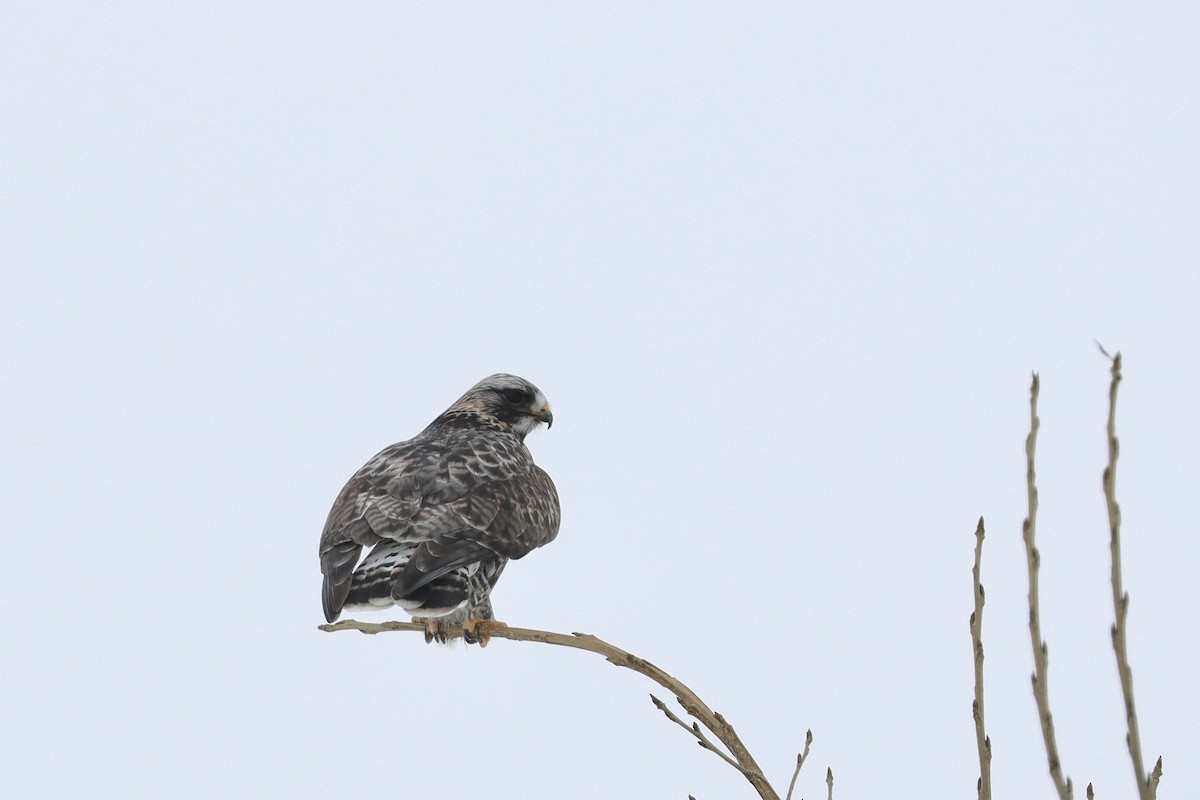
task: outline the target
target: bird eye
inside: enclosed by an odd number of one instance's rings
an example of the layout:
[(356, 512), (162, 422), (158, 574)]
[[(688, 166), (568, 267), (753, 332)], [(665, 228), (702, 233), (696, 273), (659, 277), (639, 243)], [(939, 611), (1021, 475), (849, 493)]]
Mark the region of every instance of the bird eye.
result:
[(508, 403), (515, 405), (527, 403), (528, 399), (527, 395), (524, 391), (517, 389), (507, 389), (502, 392), (503, 396)]

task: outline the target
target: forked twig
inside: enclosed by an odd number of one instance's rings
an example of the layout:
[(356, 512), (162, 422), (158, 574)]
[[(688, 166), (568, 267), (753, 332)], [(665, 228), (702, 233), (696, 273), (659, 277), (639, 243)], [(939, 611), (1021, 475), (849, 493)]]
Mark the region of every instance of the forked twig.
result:
[(1111, 356), (1101, 347), (1101, 352), (1111, 360), (1111, 380), (1109, 392), (1109, 410), (1107, 424), (1108, 463), (1103, 475), (1103, 486), (1110, 528), (1111, 578), (1115, 620), (1111, 632), (1127, 719), (1127, 744), (1135, 773), (1139, 796), (1143, 800), (1154, 800), (1161, 771), (1161, 756), (1151, 776), (1145, 772), (1133, 691), (1133, 676), (1127, 653), (1126, 622), (1130, 596), (1123, 590), (1120, 548), (1120, 509), (1115, 496), (1116, 468), (1120, 446), (1115, 431), (1115, 412), (1118, 389), (1121, 378), (1121, 353)]
[(1040, 565), (1040, 555), (1035, 545), (1036, 520), (1038, 495), (1036, 486), (1035, 455), (1037, 434), (1040, 423), (1037, 413), (1037, 402), (1040, 385), (1039, 376), (1034, 373), (1030, 391), (1031, 427), (1026, 440), (1028, 513), (1023, 525), (1023, 537), (1026, 549), (1029, 580), (1029, 626), (1035, 665), (1032, 681), (1034, 694), (1039, 714), (1051, 777), (1061, 800), (1072, 800), (1073, 788), (1070, 778), (1064, 778), (1058, 751), (1050, 709), (1047, 682), (1048, 648), (1041, 634), (1038, 595), (1038, 573)]
[(980, 575), (983, 544), (985, 536), (984, 518), (980, 517), (976, 531), (976, 543), (974, 564), (972, 572), (973, 576), (975, 606), (970, 618), (970, 627), (974, 656), (975, 682), (975, 696), (972, 704), (980, 769), (977, 791), (979, 800), (991, 800), (990, 766), (991, 756), (990, 738), (986, 735), (984, 721), (984, 651), (981, 634), (985, 599), (985, 594)]
[[(564, 634), (537, 630), (509, 627), (498, 621), (480, 622), (476, 631), (484, 636), (520, 641), (531, 641), (589, 651), (602, 655), (612, 664), (632, 670), (646, 676), (675, 695), (682, 707), (728, 749), (728, 757), (706, 739), (698, 726), (688, 727), (655, 698), (655, 703), (668, 717), (696, 735), (702, 746), (719, 754), (737, 768), (755, 788), (762, 800), (780, 800), (778, 795), (731, 725), (718, 713), (709, 708), (690, 688), (650, 662), (612, 645), (592, 635), (583, 633)], [(424, 624), (398, 622), (366, 623), (353, 620), (345, 620), (318, 626), (323, 631), (357, 630), (365, 634), (400, 631), (425, 632)], [(450, 639), (462, 637), (462, 628), (441, 629), (444, 638)]]
[(699, 724), (694, 722), (690, 726), (670, 710), (662, 700), (651, 694), (652, 703), (672, 721), (694, 736), (700, 746), (716, 754), (733, 767), (744, 774), (744, 769), (724, 751), (716, 747), (704, 733)]
[(797, 757), (797, 761), (795, 769), (790, 782), (785, 800), (792, 800), (794, 789), (799, 775), (803, 765), (809, 754), (813, 736), (811, 729), (806, 732), (805, 744), (803, 751)]

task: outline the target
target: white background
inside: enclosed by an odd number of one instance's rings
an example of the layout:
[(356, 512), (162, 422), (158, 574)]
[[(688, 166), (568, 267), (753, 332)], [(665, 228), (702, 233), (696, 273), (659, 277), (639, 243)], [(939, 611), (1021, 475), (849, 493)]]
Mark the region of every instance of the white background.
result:
[(997, 797), (1052, 797), (1032, 696), (1022, 524), (1030, 372), (1042, 374), (1039, 537), (1052, 700), (1066, 773), (1107, 799), (1135, 795), (1109, 631), (1108, 536), (1101, 491), (1108, 368), (1093, 340), (1126, 356), (1118, 419), (1130, 647), (1147, 762), (1165, 755), (1162, 797), (1185, 797), (1200, 783), (1195, 502), (1200, 485), (1200, 233), (1200, 14), (1192, 3), (1118, 4), (445, 4), (271, 3), (8, 4), (0, 14), (0, 435), (3, 539), (0, 782), (7, 797), (699, 797), (753, 797), (749, 784), (652, 709), (649, 682), (588, 654), (496, 640), (487, 650), (427, 647), (418, 635), (321, 634), (317, 540), (331, 501), (352, 472), (384, 445), (413, 435), (481, 376), (507, 370), (534, 380), (552, 400), (557, 424), (528, 441), (561, 490), (564, 523), (558, 541), (509, 567), (494, 596), (498, 616), (514, 625), (594, 633), (664, 666), (729, 718), (782, 792), (808, 727), (817, 737), (796, 797), (823, 797), (825, 766), (833, 766), (838, 797), (973, 797), (978, 769), (971, 716), (970, 575), (976, 518), (985, 516), (987, 716)]

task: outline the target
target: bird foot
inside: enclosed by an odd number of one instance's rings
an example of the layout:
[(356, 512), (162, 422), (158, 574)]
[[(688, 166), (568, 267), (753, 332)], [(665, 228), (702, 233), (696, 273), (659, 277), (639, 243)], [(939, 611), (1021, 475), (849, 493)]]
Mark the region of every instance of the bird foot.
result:
[(423, 625), (426, 644), (436, 640), (439, 643), (445, 643), (446, 640), (441, 630), (440, 620), (437, 618), (431, 618), (419, 617), (413, 616), (412, 623)]
[(473, 619), (469, 619), (462, 624), (464, 641), (468, 644), (478, 644), (482, 647), (486, 647), (491, 637), (484, 630), (480, 630), (480, 625), (490, 626), (492, 629), (499, 628), (505, 628), (509, 627), (505, 623), (495, 620)]

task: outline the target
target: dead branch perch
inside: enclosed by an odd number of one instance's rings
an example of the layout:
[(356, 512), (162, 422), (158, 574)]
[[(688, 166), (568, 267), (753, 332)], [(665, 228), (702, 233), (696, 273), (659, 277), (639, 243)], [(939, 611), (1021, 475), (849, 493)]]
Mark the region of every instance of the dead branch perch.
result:
[[(731, 725), (718, 713), (709, 708), (689, 687), (648, 661), (612, 645), (590, 634), (580, 633), (565, 634), (512, 627), (493, 621), (479, 623), (479, 632), (487, 636), (518, 641), (531, 641), (589, 651), (603, 656), (612, 664), (635, 671), (653, 680), (675, 696), (682, 707), (729, 750), (725, 754), (708, 739), (698, 725), (689, 726), (671, 712), (663, 702), (651, 694), (652, 702), (672, 720), (696, 737), (701, 746), (717, 754), (740, 771), (753, 786), (763, 800), (781, 800)], [(353, 620), (345, 620), (318, 626), (323, 631), (357, 630), (365, 634), (402, 631), (425, 632), (425, 625), (394, 621), (378, 623), (366, 623)], [(462, 637), (462, 628), (442, 629), (442, 634), (448, 639)]]

